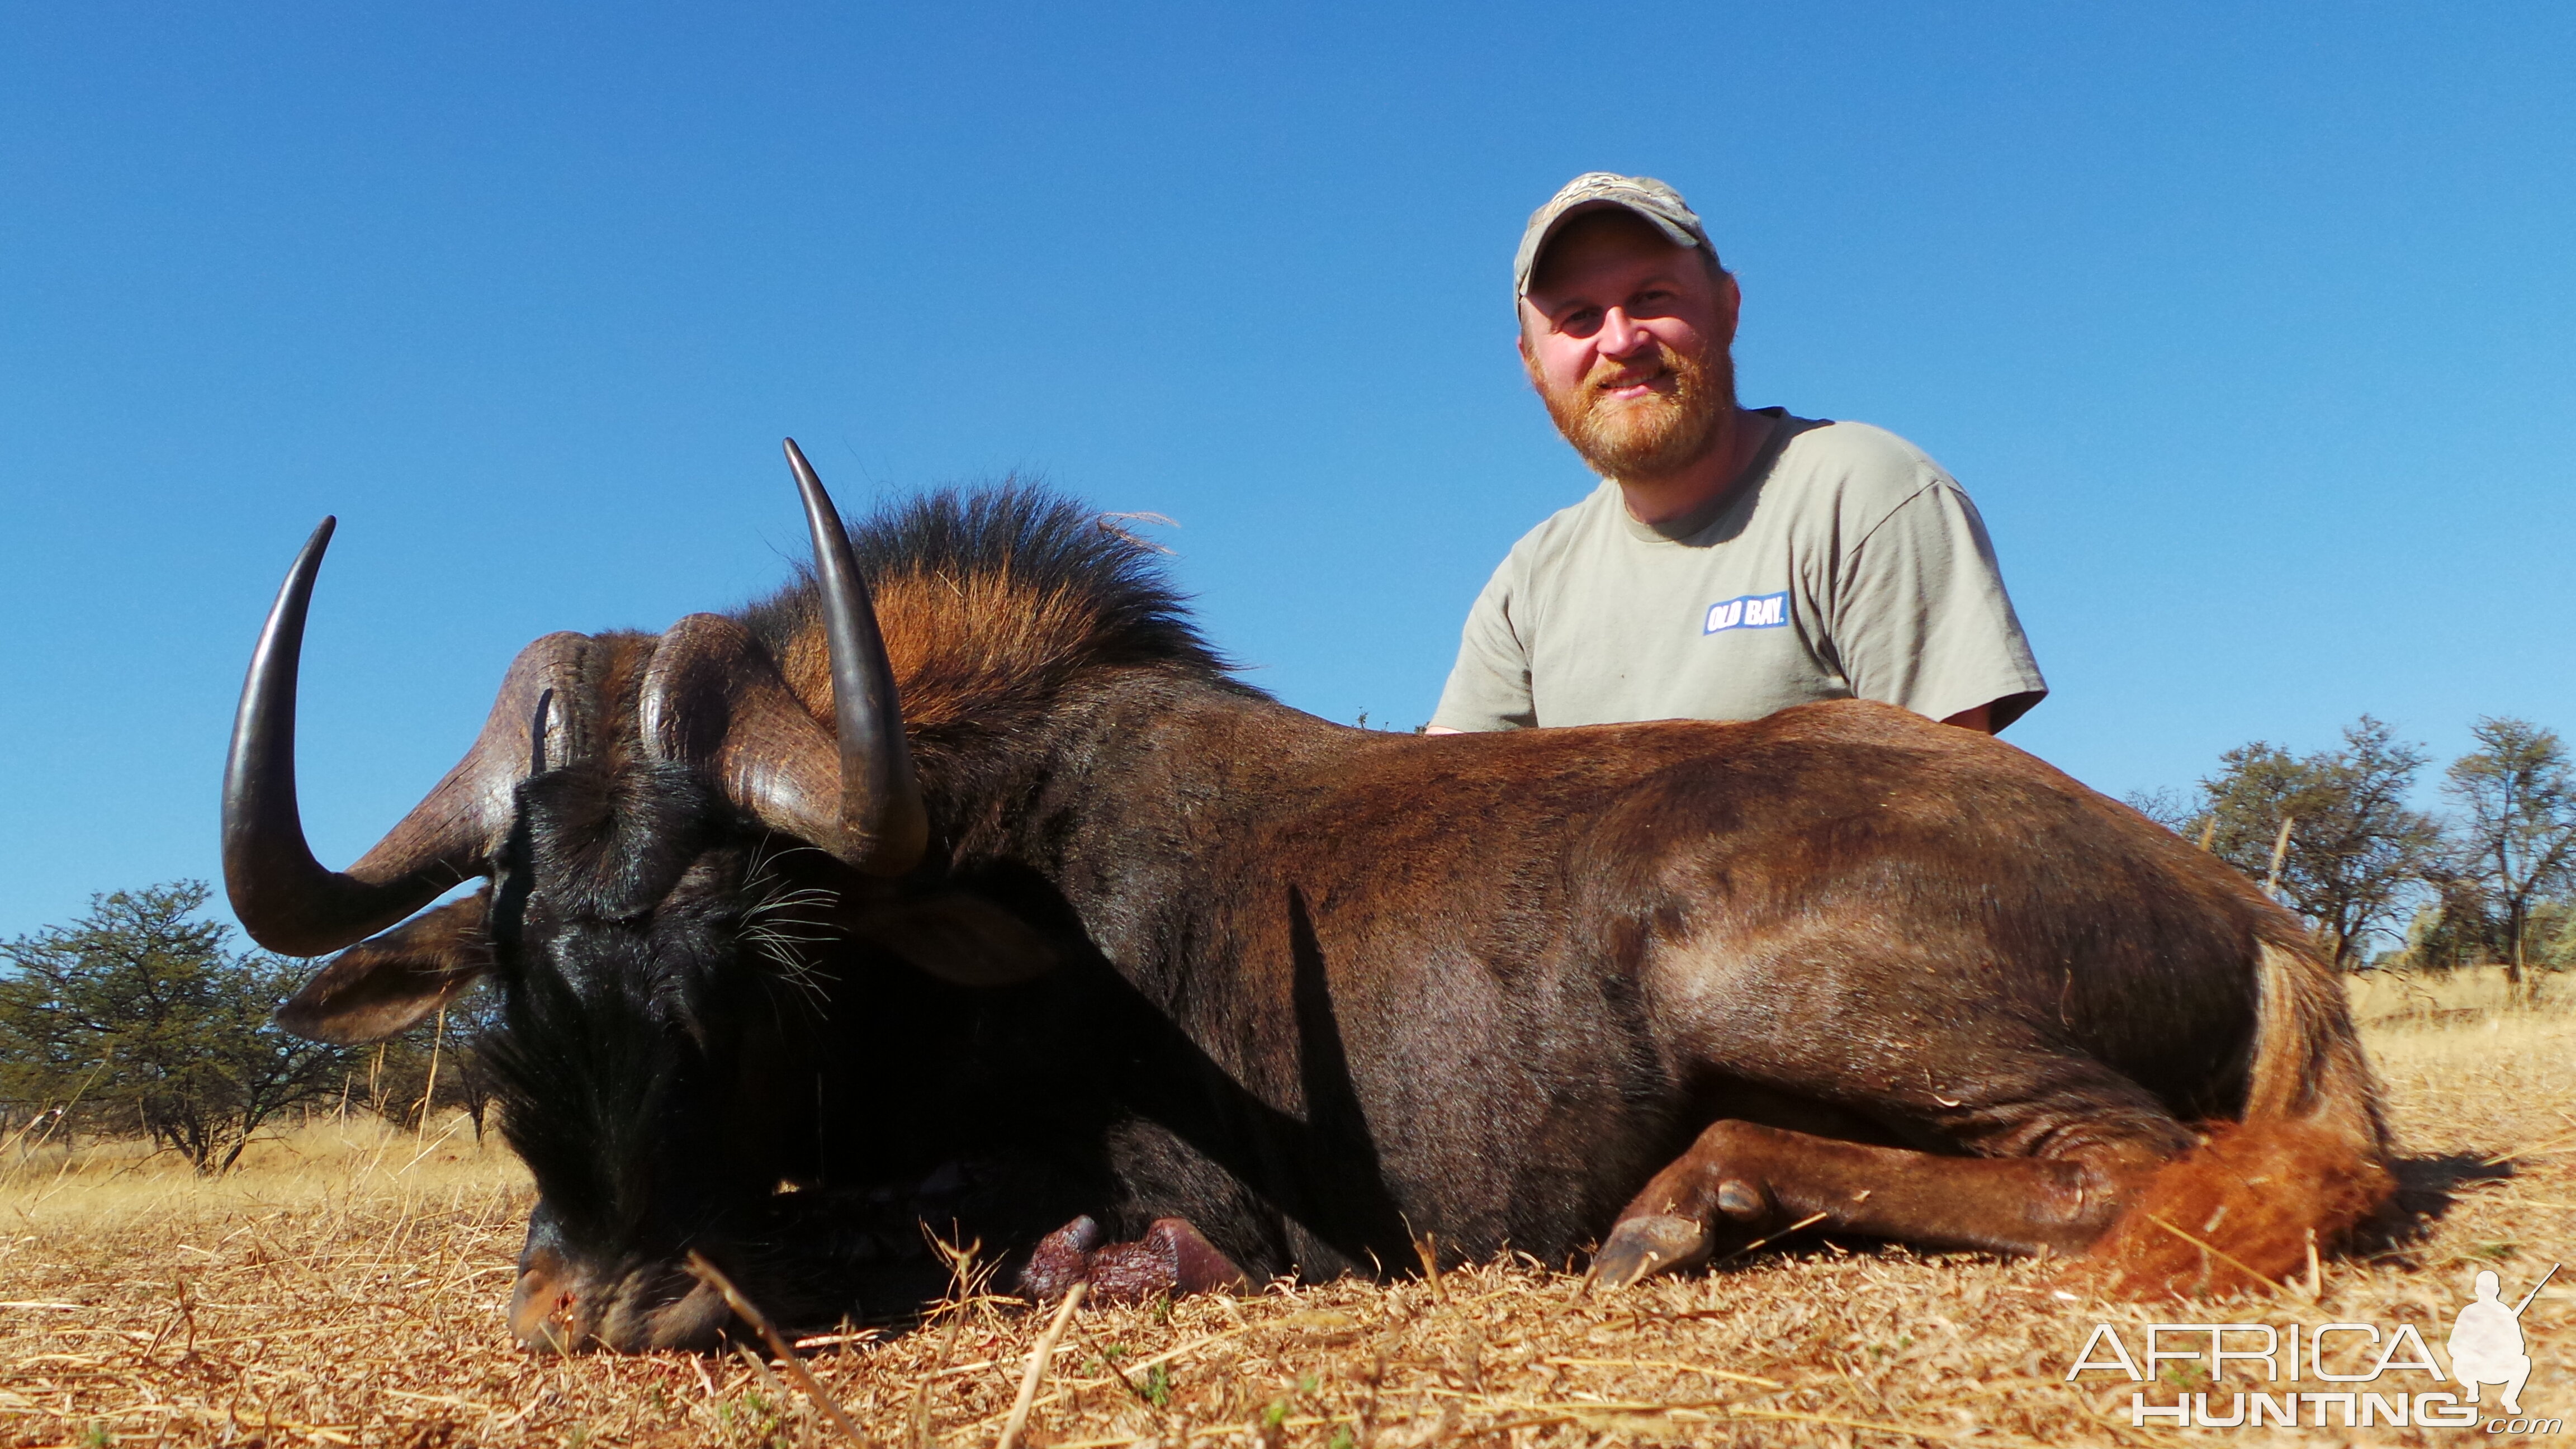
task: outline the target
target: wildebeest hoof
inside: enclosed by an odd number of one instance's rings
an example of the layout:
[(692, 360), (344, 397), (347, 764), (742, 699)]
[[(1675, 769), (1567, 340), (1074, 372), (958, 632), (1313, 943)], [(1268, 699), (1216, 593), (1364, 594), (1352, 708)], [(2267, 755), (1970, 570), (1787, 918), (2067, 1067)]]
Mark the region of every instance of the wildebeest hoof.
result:
[(1740, 1222), (1750, 1222), (1763, 1216), (1768, 1207), (1763, 1195), (1753, 1184), (1739, 1179), (1727, 1179), (1719, 1185), (1715, 1197), (1717, 1209), (1725, 1215)]
[(1694, 1265), (1706, 1257), (1711, 1249), (1707, 1235), (1698, 1223), (1679, 1216), (1652, 1214), (1630, 1218), (1617, 1223), (1594, 1258), (1586, 1280), (1586, 1288), (1621, 1289), (1651, 1274)]
[(1249, 1286), (1249, 1277), (1184, 1218), (1158, 1218), (1138, 1242), (1100, 1245), (1101, 1229), (1086, 1215), (1040, 1241), (1018, 1279), (1018, 1292), (1041, 1303), (1057, 1300), (1077, 1282), (1087, 1283), (1091, 1302), (1135, 1303), (1158, 1295), (1240, 1290)]
[(1184, 1218), (1162, 1218), (1151, 1225), (1144, 1241), (1169, 1257), (1174, 1272), (1173, 1292), (1180, 1294), (1245, 1291), (1252, 1286), (1247, 1274)]
[(1014, 1288), (1023, 1296), (1043, 1304), (1061, 1298), (1075, 1283), (1087, 1280), (1089, 1256), (1100, 1244), (1102, 1232), (1095, 1220), (1083, 1214), (1038, 1242), (1019, 1275)]

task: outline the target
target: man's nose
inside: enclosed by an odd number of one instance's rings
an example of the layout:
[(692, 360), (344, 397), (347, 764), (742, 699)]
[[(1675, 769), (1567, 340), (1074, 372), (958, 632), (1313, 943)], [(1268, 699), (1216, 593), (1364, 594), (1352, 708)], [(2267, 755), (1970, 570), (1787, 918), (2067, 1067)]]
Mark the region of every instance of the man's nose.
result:
[(1624, 357), (1640, 350), (1651, 340), (1646, 330), (1621, 307), (1608, 309), (1596, 339), (1596, 346), (1600, 352), (1615, 357)]

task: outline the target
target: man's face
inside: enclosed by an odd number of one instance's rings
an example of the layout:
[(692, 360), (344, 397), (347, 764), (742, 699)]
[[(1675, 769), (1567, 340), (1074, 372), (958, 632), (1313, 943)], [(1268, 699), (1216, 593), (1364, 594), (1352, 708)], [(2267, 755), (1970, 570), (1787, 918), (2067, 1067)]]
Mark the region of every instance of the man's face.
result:
[(1649, 223), (1622, 209), (1580, 215), (1561, 229), (1544, 254), (1521, 305), (1521, 351), (1535, 385), (1563, 435), (1598, 473), (1636, 482), (1676, 473), (1705, 456), (1735, 405), (1730, 352), (1739, 299), (1733, 280), (1715, 275), (1701, 250), (1673, 246)]

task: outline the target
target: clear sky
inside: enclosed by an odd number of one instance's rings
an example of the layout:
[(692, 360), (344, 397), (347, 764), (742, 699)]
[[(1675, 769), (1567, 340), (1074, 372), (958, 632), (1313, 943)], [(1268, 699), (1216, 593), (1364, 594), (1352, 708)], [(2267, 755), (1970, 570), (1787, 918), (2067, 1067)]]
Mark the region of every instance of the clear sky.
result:
[(1508, 263), (1524, 215), (1573, 173), (1602, 167), (1662, 176), (1693, 199), (1746, 294), (1738, 361), (1746, 402), (1890, 426), (1943, 460), (1981, 504), (2054, 695), (2006, 736), (2111, 793), (2188, 782), (2251, 737), (2313, 749), (2367, 710), (2448, 756), (2481, 712), (2573, 727), (2570, 431), (2576, 413), (2576, 10), (2563, 5), (1074, 6), (6, 4), (0, 12), (0, 936), (71, 917), (94, 891), (216, 872), (215, 801), (225, 736), (248, 647), (286, 561), (321, 514), (340, 515), (304, 666), (303, 797), (318, 853), (344, 865), (411, 804), (472, 738), (508, 658), (543, 631), (662, 625), (769, 588), (804, 546), (776, 440), (797, 435), (846, 503), (1023, 469), (1108, 509), (1157, 511), (1210, 632), (1264, 687), (1317, 714), (1409, 727), (1429, 716), (1471, 597), (1515, 537), (1590, 485), (1521, 381), (1511, 347)]

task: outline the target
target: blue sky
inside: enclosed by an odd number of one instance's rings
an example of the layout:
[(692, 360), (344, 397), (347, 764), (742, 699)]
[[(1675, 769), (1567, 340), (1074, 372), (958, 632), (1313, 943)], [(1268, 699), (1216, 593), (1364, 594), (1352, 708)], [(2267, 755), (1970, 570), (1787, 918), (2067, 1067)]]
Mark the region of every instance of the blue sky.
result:
[(1321, 715), (1411, 726), (1429, 715), (1469, 600), (1515, 536), (1589, 486), (1516, 372), (1506, 277), (1521, 218), (1572, 173), (1606, 167), (1665, 177), (1701, 209), (1747, 296), (1738, 360), (1746, 401), (1893, 427), (1943, 460), (1981, 503), (2054, 694), (2007, 737), (2111, 793), (2187, 782), (2251, 737), (2313, 749), (2365, 710), (2449, 755), (2481, 712), (2572, 727), (2569, 434), (2576, 417), (2576, 12), (2561, 6), (2185, 5), (1405, 6), (70, 6), (0, 3), (0, 611), (0, 936), (71, 917), (94, 891), (215, 872), (215, 785), (245, 653), (285, 562), (320, 514), (341, 516), (305, 663), (303, 795), (318, 853), (345, 864), (416, 798), (470, 740), (506, 661), (540, 632), (662, 624), (768, 588), (803, 544), (775, 443), (796, 434), (846, 503), (1022, 469), (1110, 509), (1159, 511), (1211, 634), (1268, 689)]

